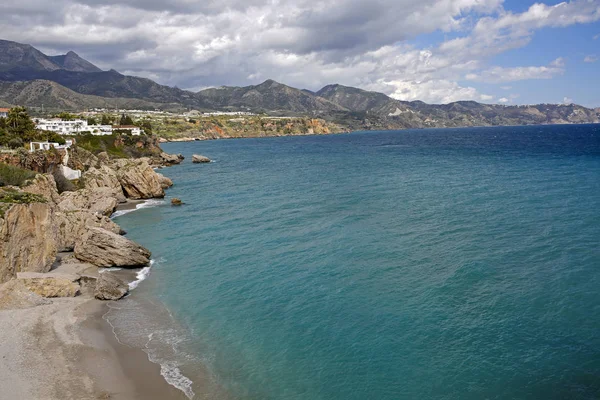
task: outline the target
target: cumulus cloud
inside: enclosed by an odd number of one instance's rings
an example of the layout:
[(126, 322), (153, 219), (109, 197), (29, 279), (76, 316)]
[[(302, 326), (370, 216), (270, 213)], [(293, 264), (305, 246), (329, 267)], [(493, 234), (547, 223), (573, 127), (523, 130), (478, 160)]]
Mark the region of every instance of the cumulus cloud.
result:
[(583, 61), (586, 63), (595, 63), (598, 59), (598, 57), (594, 55), (589, 55), (585, 57)]
[(573, 104), (573, 99), (566, 96), (563, 99), (562, 103), (565, 104)]
[(564, 59), (558, 58), (546, 66), (515, 67), (511, 68), (495, 67), (485, 70), (480, 73), (474, 73), (465, 75), (467, 80), (478, 81), (493, 83), (508, 82), (533, 79), (550, 79), (557, 75), (564, 73)]
[[(191, 89), (213, 86), (255, 84), (270, 78), (295, 86), (316, 89), (328, 83), (339, 83), (381, 91), (403, 100), (420, 100), (439, 103), (468, 99), (491, 102), (492, 96), (462, 83), (467, 75), (471, 81), (492, 83), (556, 76), (564, 71), (564, 65), (504, 68), (487, 65), (491, 57), (507, 50), (526, 45), (537, 30), (546, 27), (561, 27), (600, 20), (600, 7), (596, 0), (576, 0), (554, 6), (536, 4), (520, 14), (503, 9), (503, 0), (208, 0), (53, 0), (22, 0), (0, 3), (0, 37), (34, 45), (44, 51), (55, 54), (73, 50), (105, 69), (114, 68), (124, 73), (152, 78), (161, 83)], [(440, 31), (451, 33), (451, 40), (422, 47), (407, 44), (416, 36)]]

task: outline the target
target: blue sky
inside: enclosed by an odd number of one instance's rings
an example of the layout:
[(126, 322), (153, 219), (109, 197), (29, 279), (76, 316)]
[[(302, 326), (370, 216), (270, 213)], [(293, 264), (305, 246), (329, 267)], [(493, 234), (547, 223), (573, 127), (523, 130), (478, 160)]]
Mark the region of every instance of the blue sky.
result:
[(539, 1), (523, 0), (203, 0), (19, 0), (0, 3), (0, 38), (30, 44), (49, 54), (60, 54), (72, 50), (104, 69), (113, 68), (123, 73), (151, 78), (160, 83), (192, 90), (225, 85), (234, 86), (257, 84), (270, 78), (295, 87), (317, 90), (327, 84), (337, 83), (385, 93), (397, 99), (442, 103), (464, 100), (506, 104), (521, 104), (573, 102), (592, 107), (600, 107), (600, 89), (597, 77), (600, 65), (600, 0)]

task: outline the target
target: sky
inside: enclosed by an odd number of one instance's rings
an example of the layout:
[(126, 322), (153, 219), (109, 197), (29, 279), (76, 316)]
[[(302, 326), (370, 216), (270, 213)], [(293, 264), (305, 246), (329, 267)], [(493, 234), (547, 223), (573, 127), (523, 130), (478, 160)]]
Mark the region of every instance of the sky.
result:
[(505, 104), (573, 103), (600, 108), (600, 0), (542, 1), (516, 0), (118, 0), (8, 0), (0, 3), (0, 38), (30, 44), (50, 55), (62, 54), (71, 50), (104, 69), (115, 69), (121, 73), (151, 78), (159, 83), (195, 91), (209, 87), (254, 85), (271, 78), (291, 86), (313, 90), (335, 83), (381, 92), (401, 100), (441, 103), (463, 100)]

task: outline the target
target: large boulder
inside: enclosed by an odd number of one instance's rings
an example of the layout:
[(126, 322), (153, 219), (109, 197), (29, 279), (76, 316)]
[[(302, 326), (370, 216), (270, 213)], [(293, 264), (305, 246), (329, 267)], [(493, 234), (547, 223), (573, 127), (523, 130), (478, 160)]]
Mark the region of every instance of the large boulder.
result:
[(101, 215), (92, 213), (82, 210), (76, 210), (67, 212), (55, 211), (53, 220), (56, 225), (57, 237), (57, 243), (59, 251), (73, 251), (77, 241), (81, 239), (90, 228), (100, 228), (119, 235), (122, 231), (120, 227), (108, 217)]
[(210, 163), (211, 161), (209, 158), (201, 155), (194, 154), (192, 158), (192, 162), (195, 163)]
[(162, 188), (165, 189), (169, 188), (169, 187), (173, 186), (173, 181), (169, 178), (168, 178), (163, 175), (159, 173), (157, 173), (158, 178)]
[(30, 204), (13, 204), (4, 214), (4, 218), (0, 218), (0, 283), (5, 282), (16, 276), (18, 272), (48, 272), (56, 257), (58, 248), (56, 227), (53, 222), (51, 206), (44, 203), (32, 203)]
[(0, 285), (0, 310), (17, 309), (22, 309), (51, 304), (51, 300), (44, 298), (38, 294), (32, 292), (19, 280), (14, 279)]
[(26, 272), (17, 274), (17, 280), (23, 283), (26, 288), (32, 292), (46, 298), (63, 297), (74, 297), (79, 293), (80, 289), (79, 281), (80, 279), (79, 275), (69, 274), (45, 273), (39, 273)]
[(109, 188), (111, 192), (111, 196), (116, 198), (120, 202), (125, 202), (126, 199), (118, 177), (115, 170), (105, 165), (103, 165), (98, 168), (91, 168), (82, 175), (82, 179), (84, 187), (91, 190), (102, 188)]
[(181, 154), (170, 154), (163, 152), (159, 155), (162, 166), (163, 165), (169, 166), (173, 165), (180, 164), (184, 158)]
[(39, 174), (27, 185), (22, 189), (27, 192), (40, 195), (46, 199), (50, 204), (57, 204), (60, 200), (60, 196), (58, 192), (56, 183), (54, 177), (50, 174)]
[(100, 300), (118, 300), (124, 297), (128, 293), (129, 289), (128, 284), (122, 280), (115, 274), (108, 272), (101, 273), (96, 281), (94, 296)]
[(140, 159), (138, 160), (119, 160), (115, 164), (117, 168), (117, 176), (126, 196), (131, 199), (163, 198), (165, 194), (158, 175), (148, 163), (147, 159)]
[(83, 189), (72, 192), (63, 192), (60, 196), (60, 200), (58, 204), (58, 210), (66, 212), (70, 211), (85, 210), (92, 213), (98, 213), (109, 217), (116, 209), (119, 202), (117, 198), (113, 197), (114, 193), (111, 187), (98, 187), (94, 189)]
[(75, 257), (80, 260), (101, 267), (138, 267), (147, 265), (150, 261), (151, 252), (138, 244), (124, 237), (112, 232), (99, 228), (91, 228), (87, 232), (76, 244), (74, 250)]

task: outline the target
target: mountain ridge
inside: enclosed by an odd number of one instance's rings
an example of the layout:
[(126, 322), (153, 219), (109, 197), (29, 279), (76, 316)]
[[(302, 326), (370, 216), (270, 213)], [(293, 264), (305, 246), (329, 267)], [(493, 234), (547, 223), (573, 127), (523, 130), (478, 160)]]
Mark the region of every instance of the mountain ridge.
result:
[(592, 109), (577, 105), (546, 104), (522, 106), (512, 106), (480, 103), (472, 101), (461, 101), (445, 104), (428, 104), (421, 101), (403, 101), (391, 98), (385, 94), (337, 84), (326, 85), (318, 91), (302, 90), (269, 79), (259, 84), (241, 87), (227, 86), (205, 89), (195, 92), (159, 84), (147, 78), (124, 75), (114, 70), (103, 71), (73, 52), (57, 56), (48, 56), (29, 45), (0, 40), (0, 82), (4, 91), (0, 98), (4, 102), (29, 106), (38, 106), (43, 102), (47, 107), (82, 108), (92, 108), (102, 104), (168, 109), (191, 108), (206, 111), (247, 111), (277, 115), (303, 116), (319, 117), (344, 127), (348, 130), (365, 129), (392, 129), (442, 127), (567, 123), (600, 123), (600, 109)]

